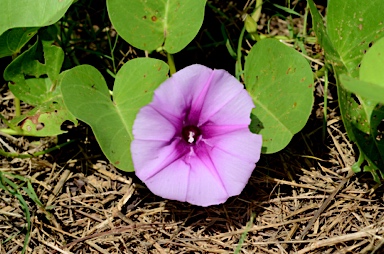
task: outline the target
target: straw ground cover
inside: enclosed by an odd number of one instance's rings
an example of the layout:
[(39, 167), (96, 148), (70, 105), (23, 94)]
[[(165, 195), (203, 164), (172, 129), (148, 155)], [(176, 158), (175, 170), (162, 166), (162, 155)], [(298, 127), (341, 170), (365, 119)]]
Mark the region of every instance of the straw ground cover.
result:
[[(162, 199), (151, 194), (132, 173), (125, 173), (114, 168), (103, 156), (89, 127), (83, 124), (75, 128), (69, 123), (64, 126), (68, 133), (56, 138), (13, 137), (5, 134), (0, 135), (1, 148), (14, 154), (21, 153), (27, 158), (12, 156), (1, 158), (0, 211), (0, 253), (20, 253), (26, 244), (26, 253), (307, 253), (382, 253), (384, 246), (384, 218), (383, 187), (374, 181), (369, 173), (352, 174), (350, 168), (357, 158), (356, 149), (348, 140), (339, 115), (334, 81), (323, 76), (319, 71), (315, 84), (316, 101), (309, 122), (284, 151), (273, 155), (263, 155), (247, 186), (240, 196), (230, 198), (225, 204), (204, 208)], [(116, 34), (104, 16), (103, 7), (91, 1), (81, 1), (70, 10), (67, 22), (73, 21), (78, 39), (69, 41), (66, 51), (71, 61), (83, 63), (91, 62), (103, 71), (108, 80), (108, 73), (130, 59), (145, 55), (119, 40), (113, 53), (114, 62), (105, 56), (111, 56), (109, 41), (116, 39)], [(214, 18), (206, 20), (199, 34), (186, 52), (174, 57), (180, 67), (196, 62), (230, 70), (234, 64), (220, 30), (222, 24), (232, 46), (236, 44), (242, 27), (241, 14), (247, 2), (210, 1), (207, 10)], [(306, 25), (304, 16), (299, 17), (269, 3), (263, 9), (258, 28), (261, 33), (288, 37), (284, 43), (306, 54), (314, 71), (320, 70), (323, 65), (322, 51), (313, 38), (313, 33), (302, 39), (297, 38), (304, 27), (310, 26), (310, 19)], [(2, 81), (1, 92), (1, 114), (10, 119), (14, 114), (13, 95), (9, 92), (6, 84)], [(305, 4), (295, 0), (289, 5), (281, 0), (278, 6), (288, 8), (298, 4), (295, 11), (304, 14)], [(327, 112), (325, 126), (323, 121), (324, 91), (327, 95)], [(250, 37), (243, 42), (243, 51), (250, 50)], [(91, 5), (91, 13), (81, 12), (81, 5)], [(74, 141), (59, 149), (46, 150), (69, 141)], [(22, 110), (28, 110), (28, 105), (22, 104)]]

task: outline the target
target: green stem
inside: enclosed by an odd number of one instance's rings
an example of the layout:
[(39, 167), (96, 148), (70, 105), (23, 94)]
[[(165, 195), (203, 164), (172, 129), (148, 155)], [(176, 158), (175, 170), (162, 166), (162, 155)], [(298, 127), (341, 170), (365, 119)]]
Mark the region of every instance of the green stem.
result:
[(34, 136), (32, 135), (28, 135), (28, 133), (23, 131), (22, 129), (17, 126), (13, 126), (15, 127), (13, 129), (10, 125), (9, 127), (11, 128), (5, 129), (0, 129), (0, 132), (10, 135), (15, 136), (13, 135), (28, 136)]
[[(17, 117), (21, 115), (20, 99), (15, 96), (14, 100), (15, 112), (15, 116)], [(13, 61), (16, 57), (17, 59), (17, 53), (16, 53), (12, 55), (12, 59)]]
[(20, 99), (16, 97), (14, 98), (15, 112), (15, 116), (17, 117), (21, 115), (21, 112)]
[[(9, 128), (16, 131), (17, 129), (18, 128), (9, 121), (2, 115), (0, 113), (0, 119), (4, 121), (2, 122), (8, 126), (8, 128)], [(0, 131), (1, 133), (1, 128)]]
[(234, 252), (234, 254), (236, 254), (240, 253), (241, 249), (241, 248), (248, 233), (253, 224), (254, 219), (255, 217), (255, 213), (252, 213), (249, 221), (246, 226), (245, 230), (242, 234), (240, 238), (239, 242)]
[(113, 47), (112, 45), (110, 35), (108, 30), (107, 33), (108, 41), (111, 53), (111, 57), (113, 68), (113, 72), (115, 75), (117, 71), (115, 61), (114, 55), (114, 51), (116, 47), (118, 39), (118, 35), (116, 35), (116, 37)]
[(359, 156), (358, 161), (354, 163), (351, 167), (353, 171), (354, 172), (356, 173), (361, 172), (361, 166), (364, 161), (365, 161), (365, 157), (363, 153), (362, 153), (360, 149), (360, 153)]
[(174, 61), (173, 55), (167, 52), (167, 57), (168, 63), (170, 70), (170, 75), (172, 76), (176, 71), (176, 69)]
[(239, 37), (238, 45), (237, 50), (237, 54), (236, 69), (235, 71), (236, 77), (239, 81), (240, 79), (240, 75), (242, 74), (243, 70), (241, 61), (242, 59), (242, 55), (241, 51), (242, 47), (242, 43), (244, 35), (246, 28), (245, 30), (245, 25), (244, 25)]
[(322, 137), (324, 143), (326, 135), (327, 127), (327, 102), (328, 84), (328, 71), (329, 70), (325, 69), (324, 82), (324, 97), (323, 114), (323, 130)]
[(304, 39), (303, 41), (305, 41), (305, 39), (307, 35), (307, 22), (309, 9), (309, 5), (307, 2), (307, 5), (305, 9), (304, 19), (303, 26), (302, 35)]
[(50, 148), (43, 151), (38, 152), (31, 154), (24, 154), (5, 152), (5, 151), (0, 149), (0, 155), (3, 156), (11, 158), (27, 158), (38, 157), (38, 156), (46, 154), (58, 149), (60, 149), (65, 146), (69, 144), (74, 142), (76, 140), (71, 140), (65, 143), (61, 144), (60, 144)]

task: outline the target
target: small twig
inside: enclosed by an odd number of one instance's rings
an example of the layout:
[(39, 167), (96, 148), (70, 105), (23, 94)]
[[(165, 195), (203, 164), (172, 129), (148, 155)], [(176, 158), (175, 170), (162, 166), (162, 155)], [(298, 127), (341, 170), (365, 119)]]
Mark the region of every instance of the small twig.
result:
[(17, 152), (2, 139), (0, 137), (0, 143), (4, 146), (12, 153), (16, 153)]
[[(152, 228), (156, 226), (164, 225), (164, 223), (154, 223), (148, 224), (144, 223), (142, 224), (134, 224), (132, 225), (115, 228), (111, 230), (99, 233), (97, 233), (81, 238), (75, 240), (63, 246), (64, 249), (68, 249), (80, 242), (99, 237), (115, 235), (122, 234), (140, 228), (148, 228), (148, 229)], [(52, 254), (56, 253), (56, 251), (55, 250)]]
[(377, 230), (373, 229), (372, 230), (366, 231), (362, 231), (350, 234), (335, 237), (327, 239), (314, 242), (313, 244), (299, 251), (298, 250), (298, 254), (303, 254), (316, 249), (327, 246), (333, 245), (342, 242), (344, 242), (358, 239), (370, 236)]
[(300, 237), (300, 239), (304, 239), (308, 232), (315, 222), (319, 217), (323, 211), (327, 208), (330, 203), (334, 198), (336, 195), (343, 187), (346, 183), (354, 174), (355, 173), (351, 170), (350, 170), (346, 178), (343, 179), (338, 186), (328, 197), (320, 207), (313, 217), (309, 222), (306, 227), (303, 231)]
[(58, 193), (59, 193), (64, 185), (71, 174), (71, 171), (69, 170), (64, 170), (64, 171), (54, 189), (50, 196), (49, 197), (46, 206), (50, 206), (53, 202)]

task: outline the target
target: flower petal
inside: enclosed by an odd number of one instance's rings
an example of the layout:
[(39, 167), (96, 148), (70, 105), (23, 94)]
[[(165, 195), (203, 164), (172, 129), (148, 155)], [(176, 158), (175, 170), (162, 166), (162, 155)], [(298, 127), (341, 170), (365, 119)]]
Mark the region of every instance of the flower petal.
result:
[(175, 135), (181, 127), (181, 123), (177, 120), (170, 117), (171, 116), (165, 117), (162, 115), (151, 106), (145, 106), (138, 113), (133, 126), (132, 131), (135, 139), (144, 140), (148, 140), (165, 141), (169, 142)]
[(146, 186), (155, 194), (161, 197), (174, 200), (185, 202), (187, 195), (188, 185), (190, 170), (190, 165), (186, 164), (183, 160), (176, 160), (160, 171), (156, 174), (149, 178), (145, 182)]
[(135, 169), (136, 176), (144, 182), (148, 181), (146, 180), (159, 173), (166, 167), (186, 154), (189, 150), (189, 148), (184, 146), (179, 139), (175, 139), (172, 141), (154, 141), (142, 140), (134, 139), (131, 144), (131, 149), (132, 157)]
[[(207, 146), (216, 148), (221, 150), (226, 153), (241, 159), (248, 162), (257, 163), (260, 157), (261, 150), (262, 144), (262, 136), (260, 135), (251, 133), (247, 128), (244, 128), (225, 133), (221, 135), (216, 135), (208, 139), (204, 139), (203, 142), (205, 142)], [(218, 131), (222, 131), (220, 126), (210, 126), (211, 130), (209, 131), (218, 133), (219, 132), (213, 129), (221, 129)]]
[(227, 152), (217, 147), (210, 147), (206, 146), (207, 151), (209, 149), (208, 153), (213, 166), (217, 172), (219, 177), (220, 177), (220, 181), (226, 190), (227, 194), (227, 198), (232, 196), (239, 195), (244, 188), (248, 181), (255, 167), (255, 161), (245, 160), (240, 158), (236, 155)]
[(202, 125), (208, 121), (214, 121), (211, 119), (220, 119), (221, 121), (216, 123), (223, 124), (244, 124), (249, 125), (250, 119), (250, 112), (254, 105), (249, 95), (242, 84), (225, 70), (214, 70), (209, 88), (205, 97), (204, 104), (202, 108), (199, 121), (199, 125)]
[(222, 183), (220, 178), (217, 174), (216, 170), (212, 164), (209, 157), (205, 154), (202, 156), (195, 156), (190, 158), (189, 162), (191, 166), (189, 178), (188, 188), (186, 201), (192, 204), (207, 207), (205, 206), (215, 205), (223, 203), (227, 200), (229, 196), (226, 190), (226, 186)]
[(196, 110), (200, 111), (202, 106), (200, 100), (205, 87), (208, 85), (213, 70), (201, 65), (195, 64), (178, 71), (158, 87), (154, 93), (154, 97), (153, 101), (150, 105), (160, 111), (165, 115), (171, 115), (176, 118), (183, 120), (186, 114), (188, 114), (192, 106)]
[[(215, 113), (209, 114), (208, 109), (206, 114), (200, 118), (201, 122), (203, 125), (242, 125), (245, 127), (249, 126), (251, 121), (250, 117), (251, 111), (254, 106), (251, 98), (246, 91), (247, 90), (243, 90), (234, 97), (229, 100), (226, 104), (221, 106), (221, 108), (216, 111), (210, 111)], [(204, 105), (203, 110), (206, 110), (207, 105)]]

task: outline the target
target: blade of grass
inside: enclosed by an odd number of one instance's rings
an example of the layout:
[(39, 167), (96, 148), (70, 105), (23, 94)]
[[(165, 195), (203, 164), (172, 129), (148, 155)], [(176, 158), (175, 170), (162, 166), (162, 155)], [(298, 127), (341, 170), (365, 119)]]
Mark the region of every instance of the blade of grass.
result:
[(0, 172), (0, 188), (9, 193), (16, 198), (17, 198), (21, 207), (24, 212), (27, 224), (23, 247), (22, 252), (20, 253), (24, 254), (28, 246), (28, 245), (30, 238), (31, 224), (31, 220), (30, 213), (28, 205), (22, 195), (19, 191), (19, 186), (6, 177), (4, 177), (4, 173)]
[(245, 25), (244, 25), (239, 37), (238, 45), (237, 50), (237, 59), (235, 67), (236, 78), (239, 80), (240, 80), (240, 77), (243, 72), (242, 63), (242, 53), (241, 51), (242, 47), (242, 43), (244, 35), (246, 28), (245, 30)]
[(234, 252), (234, 254), (238, 254), (240, 251), (246, 237), (253, 223), (254, 217), (255, 217), (255, 213), (252, 213), (250, 218), (249, 222), (248, 222), (244, 232), (243, 232), (241, 236), (238, 244)]
[[(76, 140), (71, 140), (67, 142), (66, 143), (60, 144), (50, 148), (43, 151), (38, 152), (31, 154), (24, 154), (5, 152), (5, 151), (0, 149), (0, 155), (3, 156), (11, 158), (31, 158), (46, 154), (58, 149), (59, 149), (69, 144), (74, 142)], [(3, 131), (2, 129), (1, 131)]]
[(299, 16), (300, 18), (302, 15), (291, 9), (277, 4), (273, 4), (275, 7), (280, 9), (290, 14)]
[(325, 69), (324, 78), (324, 98), (323, 115), (323, 129), (322, 134), (323, 144), (325, 141), (327, 129), (327, 103), (328, 85), (328, 69)]

